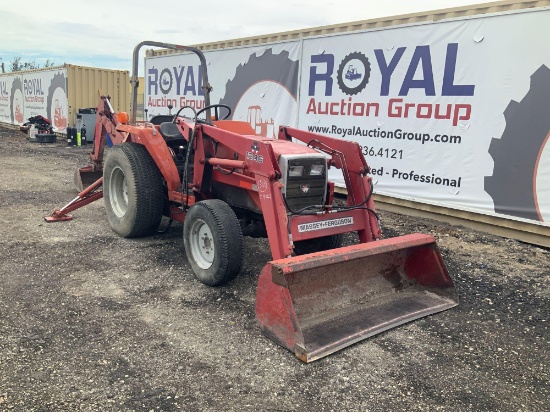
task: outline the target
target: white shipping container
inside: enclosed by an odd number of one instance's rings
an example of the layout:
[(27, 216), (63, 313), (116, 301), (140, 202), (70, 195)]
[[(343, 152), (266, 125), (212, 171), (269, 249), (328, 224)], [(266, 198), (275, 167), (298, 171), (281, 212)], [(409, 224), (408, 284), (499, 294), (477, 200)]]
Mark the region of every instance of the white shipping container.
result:
[(76, 116), (80, 108), (95, 107), (99, 100), (100, 95), (110, 95), (113, 107), (118, 111), (129, 111), (130, 102), (129, 93), (130, 88), (128, 71), (113, 70), (79, 66), (66, 64), (61, 66), (12, 73), (0, 74), (0, 122), (16, 126), (24, 123), (31, 117), (40, 115), (50, 120), (54, 131), (58, 133), (66, 133), (66, 127), (76, 123)]

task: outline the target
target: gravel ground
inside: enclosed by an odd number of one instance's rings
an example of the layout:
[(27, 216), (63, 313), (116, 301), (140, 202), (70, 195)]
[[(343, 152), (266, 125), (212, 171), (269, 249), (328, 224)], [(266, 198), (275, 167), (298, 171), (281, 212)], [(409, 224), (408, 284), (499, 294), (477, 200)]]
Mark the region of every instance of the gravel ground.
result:
[(75, 167), (87, 164), (85, 148), (68, 148), (63, 144), (29, 144), (22, 134), (0, 127), (0, 223), (0, 410), (29, 411), (170, 411), (174, 410), (387, 411), (550, 411), (549, 250), (515, 241), (440, 222), (381, 212), (385, 237), (420, 232), (435, 235), (460, 297), (460, 306), (381, 334), (311, 364), (303, 364), (291, 353), (262, 336), (254, 318), (256, 277), (270, 255), (266, 240), (245, 238), (245, 265), (240, 277), (225, 287), (209, 288), (196, 281), (184, 256), (181, 225), (175, 223), (166, 234), (138, 239), (121, 239), (110, 230), (101, 200), (75, 212), (72, 222), (46, 224), (42, 218), (74, 197), (72, 178)]

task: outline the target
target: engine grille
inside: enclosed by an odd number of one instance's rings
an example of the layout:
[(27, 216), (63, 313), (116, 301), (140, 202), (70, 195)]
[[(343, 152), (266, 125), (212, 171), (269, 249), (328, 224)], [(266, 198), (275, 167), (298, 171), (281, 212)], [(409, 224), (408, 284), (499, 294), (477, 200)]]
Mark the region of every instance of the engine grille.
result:
[(295, 211), (304, 207), (312, 205), (320, 205), (324, 203), (324, 200), (326, 188), (326, 184), (324, 178), (317, 177), (314, 179), (309, 177), (307, 178), (290, 178), (287, 180), (286, 195), (287, 202), (290, 208)]
[[(288, 207), (294, 211), (301, 209), (308, 206), (324, 204), (327, 187), (327, 181), (326, 160), (324, 156), (320, 154), (318, 155), (304, 157), (295, 155), (291, 156), (281, 156), (280, 162), (281, 170), (283, 173), (284, 187), (283, 192), (287, 201)], [(300, 176), (289, 176), (289, 169), (294, 166), (303, 167), (303, 174)], [(313, 165), (323, 165), (323, 172), (319, 175), (310, 175), (311, 169)]]

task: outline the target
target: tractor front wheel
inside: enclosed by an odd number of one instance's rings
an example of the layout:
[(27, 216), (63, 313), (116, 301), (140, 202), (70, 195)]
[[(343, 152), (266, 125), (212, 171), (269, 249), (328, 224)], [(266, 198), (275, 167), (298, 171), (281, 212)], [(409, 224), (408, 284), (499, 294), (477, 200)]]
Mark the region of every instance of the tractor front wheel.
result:
[(106, 213), (110, 225), (117, 234), (123, 237), (138, 237), (148, 235), (156, 231), (162, 218), (165, 197), (162, 176), (158, 168), (145, 147), (140, 144), (127, 142), (115, 146), (110, 150), (106, 159), (103, 174), (104, 180), (103, 184)]
[(191, 206), (185, 218), (183, 235), (186, 254), (193, 271), (198, 279), (204, 284), (210, 286), (220, 286), (232, 280), (237, 276), (241, 269), (243, 253), (243, 239), (240, 225), (235, 214), (228, 204), (220, 200), (211, 199), (199, 202)]

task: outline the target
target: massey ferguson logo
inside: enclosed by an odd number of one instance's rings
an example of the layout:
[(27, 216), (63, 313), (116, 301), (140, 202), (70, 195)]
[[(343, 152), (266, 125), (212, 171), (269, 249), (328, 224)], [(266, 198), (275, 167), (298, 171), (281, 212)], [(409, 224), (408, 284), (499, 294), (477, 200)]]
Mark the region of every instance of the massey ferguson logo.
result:
[(303, 194), (307, 194), (309, 192), (310, 188), (309, 184), (302, 184), (304, 185), (300, 185), (300, 189)]
[(260, 147), (259, 148), (259, 143), (256, 141), (252, 144), (251, 149), (252, 151), (248, 152), (247, 150), (246, 155), (247, 160), (250, 160), (259, 163), (263, 163), (263, 156), (258, 154)]
[(353, 225), (354, 221), (353, 217), (342, 217), (344, 218), (331, 219), (327, 220), (323, 220), (315, 222), (302, 224), (298, 225), (298, 232), (300, 233), (320, 230), (342, 226)]

